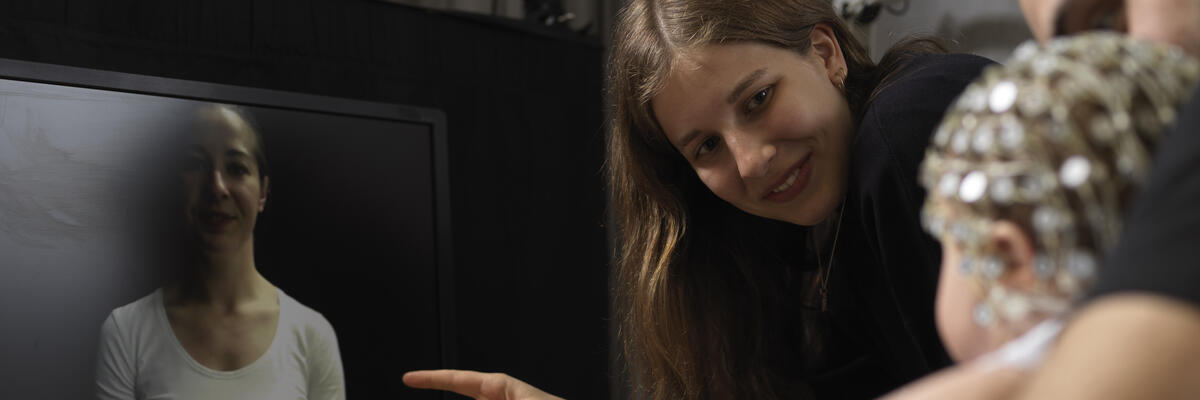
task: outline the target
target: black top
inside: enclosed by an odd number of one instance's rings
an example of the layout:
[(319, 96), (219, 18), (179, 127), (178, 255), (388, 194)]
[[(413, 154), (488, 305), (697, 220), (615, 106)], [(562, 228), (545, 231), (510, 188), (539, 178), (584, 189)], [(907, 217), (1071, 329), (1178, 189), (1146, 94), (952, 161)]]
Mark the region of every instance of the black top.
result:
[(1113, 293), (1146, 292), (1168, 296), (1200, 307), (1200, 242), (1200, 146), (1200, 91), (1196, 91), (1191, 100), (1179, 113), (1180, 118), (1158, 145), (1152, 169), (1127, 218), (1119, 240), (1110, 255), (1091, 295), (1092, 299)]
[(918, 173), (929, 139), (953, 100), (993, 61), (978, 56), (955, 54), (929, 54), (916, 56), (868, 104), (850, 149), (850, 164), (845, 209), (829, 285), (829, 316), (832, 332), (826, 335), (826, 367), (806, 379), (817, 398), (873, 398), (951, 363), (938, 335), (934, 320), (934, 304), (942, 251), (936, 239), (924, 232), (919, 217), (925, 194), (918, 181)]

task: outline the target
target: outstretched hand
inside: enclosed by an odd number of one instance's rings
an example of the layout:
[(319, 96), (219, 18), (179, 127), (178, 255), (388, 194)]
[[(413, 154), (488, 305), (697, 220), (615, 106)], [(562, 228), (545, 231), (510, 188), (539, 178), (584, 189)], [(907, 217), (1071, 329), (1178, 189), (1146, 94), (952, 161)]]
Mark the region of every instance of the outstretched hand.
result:
[(562, 400), (561, 398), (544, 392), (522, 381), (502, 373), (486, 373), (464, 370), (425, 370), (408, 372), (403, 377), (403, 382), (410, 387), (425, 389), (433, 389), (453, 392), (479, 400)]

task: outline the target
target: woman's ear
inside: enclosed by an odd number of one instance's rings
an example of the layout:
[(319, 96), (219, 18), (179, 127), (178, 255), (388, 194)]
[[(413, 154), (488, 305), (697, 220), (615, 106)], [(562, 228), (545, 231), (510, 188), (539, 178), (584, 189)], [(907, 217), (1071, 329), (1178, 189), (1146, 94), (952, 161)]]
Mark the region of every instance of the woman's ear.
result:
[(838, 38), (833, 29), (829, 24), (819, 23), (812, 28), (811, 35), (811, 45), (810, 52), (819, 58), (825, 69), (827, 75), (831, 82), (839, 84), (844, 80), (848, 71), (844, 57)]
[(995, 254), (1003, 260), (1005, 267), (1005, 273), (998, 279), (999, 283), (1009, 288), (1032, 292), (1038, 282), (1034, 267), (1034, 260), (1036, 253), (1032, 240), (1019, 225), (1008, 220), (1001, 219), (993, 222), (991, 231), (988, 238), (989, 244), (995, 250)]
[(262, 212), (264, 211), (269, 191), (269, 186), (270, 180), (269, 176), (262, 177), (262, 186), (260, 192), (260, 197), (258, 200), (258, 212)]

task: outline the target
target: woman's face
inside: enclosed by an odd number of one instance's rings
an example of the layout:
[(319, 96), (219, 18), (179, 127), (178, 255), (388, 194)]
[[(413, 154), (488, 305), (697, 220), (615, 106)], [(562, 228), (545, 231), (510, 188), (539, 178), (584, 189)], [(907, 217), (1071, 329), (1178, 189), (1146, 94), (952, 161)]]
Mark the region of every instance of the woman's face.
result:
[(693, 167), (702, 182), (718, 197), (742, 210), (755, 215), (802, 225), (814, 225), (826, 219), (843, 195), (848, 164), (848, 148), (853, 124), (847, 102), (835, 83), (841, 80), (844, 63), (836, 43), (826, 29), (814, 29), (813, 46), (807, 55), (759, 43), (708, 45), (690, 53), (676, 63), (663, 89), (651, 100), (653, 112), (669, 140)]
[(266, 199), (268, 179), (260, 179), (258, 166), (254, 156), (257, 144), (255, 138), (247, 124), (235, 115), (221, 111), (215, 111), (205, 119), (201, 127), (191, 138), (181, 176), (184, 188), (186, 220), (189, 231), (197, 236), (205, 250), (211, 252), (222, 252), (241, 249), (250, 244), (258, 213), (263, 210)]

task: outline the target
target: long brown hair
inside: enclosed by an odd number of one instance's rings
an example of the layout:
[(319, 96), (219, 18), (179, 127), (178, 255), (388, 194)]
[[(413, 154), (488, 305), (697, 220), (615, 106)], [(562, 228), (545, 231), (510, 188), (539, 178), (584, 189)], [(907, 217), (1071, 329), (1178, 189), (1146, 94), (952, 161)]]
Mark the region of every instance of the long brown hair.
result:
[(809, 291), (809, 286), (791, 287), (790, 270), (798, 262), (781, 257), (802, 247), (805, 228), (746, 214), (713, 195), (700, 181), (688, 163), (666, 139), (650, 110), (650, 99), (660, 90), (678, 55), (691, 48), (716, 43), (759, 42), (802, 53), (809, 51), (811, 30), (817, 23), (831, 26), (849, 67), (844, 90), (856, 125), (871, 98), (912, 53), (945, 51), (930, 41), (916, 41), (892, 48), (877, 66), (835, 13), (828, 0), (632, 0), (620, 13), (608, 62), (606, 88), (610, 117), (606, 171), (618, 238), (614, 280), (619, 338), (636, 393), (652, 399), (747, 398), (774, 398), (799, 395), (793, 377), (797, 368), (816, 359), (816, 317), (793, 307), (795, 297)]

